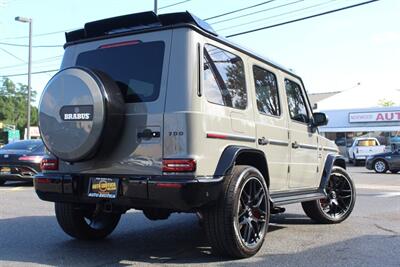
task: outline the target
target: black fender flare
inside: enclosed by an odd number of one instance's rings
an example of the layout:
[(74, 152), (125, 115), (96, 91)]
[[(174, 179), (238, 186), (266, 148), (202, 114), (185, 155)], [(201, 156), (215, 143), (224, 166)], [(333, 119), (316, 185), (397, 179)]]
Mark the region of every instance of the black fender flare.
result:
[(248, 153), (252, 154), (257, 155), (258, 159), (261, 159), (261, 162), (258, 162), (260, 171), (266, 180), (267, 185), (269, 185), (268, 166), (267, 162), (267, 158), (264, 152), (258, 149), (250, 147), (242, 146), (232, 145), (225, 148), (221, 155), (214, 174), (216, 176), (227, 176), (231, 174), (231, 171), (237, 160), (243, 153)]
[(344, 168), (342, 169), (346, 169), (346, 164), (345, 159), (343, 156), (335, 154), (328, 154), (326, 158), (325, 163), (323, 169), (320, 185), (319, 189), (325, 193), (325, 189), (329, 180), (329, 178), (331, 174), (333, 166), (338, 166)]

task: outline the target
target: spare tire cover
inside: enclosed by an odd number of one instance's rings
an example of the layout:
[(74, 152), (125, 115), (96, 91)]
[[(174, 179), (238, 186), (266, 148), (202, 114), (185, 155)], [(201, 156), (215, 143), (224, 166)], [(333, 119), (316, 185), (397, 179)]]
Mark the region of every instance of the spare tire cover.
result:
[(89, 69), (78, 67), (71, 67), (63, 70), (59, 72), (49, 81), (44, 90), (39, 105), (39, 126), (41, 135), (45, 145), (51, 153), (63, 160), (71, 162), (80, 161), (86, 159), (95, 153), (98, 147), (107, 119), (107, 90), (104, 85), (104, 81), (105, 77), (101, 77), (102, 73), (97, 73)]

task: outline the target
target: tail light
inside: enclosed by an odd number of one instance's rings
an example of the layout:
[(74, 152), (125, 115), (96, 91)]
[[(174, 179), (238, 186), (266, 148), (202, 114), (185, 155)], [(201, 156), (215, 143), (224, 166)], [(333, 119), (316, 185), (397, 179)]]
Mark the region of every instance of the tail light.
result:
[(43, 158), (43, 156), (22, 156), (17, 159), (20, 161), (27, 161), (37, 163), (41, 163), (41, 162)]
[(58, 159), (52, 158), (44, 158), (41, 162), (40, 167), (42, 171), (58, 170)]
[(163, 166), (162, 168), (163, 172), (192, 172), (196, 170), (196, 161), (192, 159), (164, 159), (163, 162)]

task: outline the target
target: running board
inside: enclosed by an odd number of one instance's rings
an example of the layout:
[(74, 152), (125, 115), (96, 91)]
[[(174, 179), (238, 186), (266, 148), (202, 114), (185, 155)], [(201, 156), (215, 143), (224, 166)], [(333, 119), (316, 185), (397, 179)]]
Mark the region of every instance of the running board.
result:
[(271, 195), (271, 199), (272, 205), (273, 207), (295, 203), (321, 199), (326, 197), (326, 196), (322, 191), (318, 190), (315, 190), (311, 191), (301, 191), (293, 193), (294, 192), (276, 193), (272, 193)]

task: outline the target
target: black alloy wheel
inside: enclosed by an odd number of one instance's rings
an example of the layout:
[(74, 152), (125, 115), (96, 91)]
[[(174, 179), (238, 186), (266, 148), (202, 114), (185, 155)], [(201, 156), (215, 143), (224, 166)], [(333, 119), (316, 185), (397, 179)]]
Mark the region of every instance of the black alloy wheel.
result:
[(244, 245), (249, 248), (254, 248), (265, 236), (268, 212), (266, 194), (262, 184), (256, 177), (251, 177), (244, 185), (240, 193), (239, 203), (237, 213), (237, 217), (235, 223), (235, 229), (240, 237)]
[(308, 216), (315, 221), (321, 223), (339, 223), (345, 220), (351, 213), (354, 207), (356, 196), (354, 184), (347, 172), (342, 168), (334, 165), (329, 180), (325, 189), (326, 195), (327, 197), (319, 200), (304, 202), (302, 204), (303, 209)]

